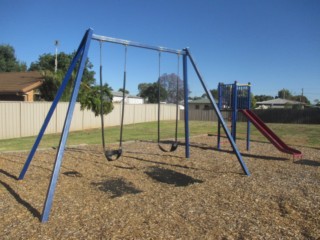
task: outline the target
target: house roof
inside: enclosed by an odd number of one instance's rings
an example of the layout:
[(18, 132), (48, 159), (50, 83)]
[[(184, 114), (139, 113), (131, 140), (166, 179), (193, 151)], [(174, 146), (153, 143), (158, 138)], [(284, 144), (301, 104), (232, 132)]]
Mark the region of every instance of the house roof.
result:
[(199, 98), (201, 99), (194, 100), (189, 102), (189, 104), (210, 104), (211, 103), (209, 99), (207, 98)]
[(37, 88), (41, 85), (42, 85), (44, 79), (40, 73), (34, 71), (32, 72), (8, 72), (0, 73), (0, 93), (8, 94), (11, 93), (26, 93), (32, 90)]
[(284, 105), (289, 104), (294, 105), (298, 105), (305, 104), (297, 101), (294, 101), (285, 99), (277, 98), (275, 99), (268, 100), (266, 101), (258, 102), (255, 104), (260, 105)]

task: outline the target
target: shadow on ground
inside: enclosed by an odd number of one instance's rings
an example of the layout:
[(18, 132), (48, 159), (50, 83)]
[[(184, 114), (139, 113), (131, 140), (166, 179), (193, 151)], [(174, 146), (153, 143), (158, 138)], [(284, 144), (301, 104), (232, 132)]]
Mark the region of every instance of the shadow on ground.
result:
[(203, 183), (203, 181), (201, 180), (195, 179), (187, 175), (168, 169), (161, 168), (157, 167), (150, 167), (148, 171), (145, 172), (148, 176), (155, 180), (159, 182), (177, 186), (178, 187), (187, 186), (196, 183)]
[(0, 169), (0, 173), (6, 175), (6, 176), (11, 178), (15, 180), (18, 180), (18, 178), (10, 173), (2, 169)]
[(319, 167), (320, 166), (320, 162), (315, 161), (311, 160), (297, 160), (299, 161), (294, 161), (295, 164), (307, 165), (310, 166), (315, 166)]
[(19, 204), (23, 205), (26, 209), (32, 213), (32, 215), (40, 220), (41, 215), (40, 212), (36, 209), (29, 203), (20, 197), (20, 195), (6, 183), (0, 180), (0, 185), (1, 183), (14, 198)]
[(125, 181), (125, 179), (121, 178), (117, 179), (113, 179), (104, 181), (103, 182), (91, 183), (92, 185), (97, 187), (100, 191), (112, 193), (112, 198), (120, 197), (127, 194), (137, 194), (142, 192), (142, 191), (138, 189), (130, 182)]

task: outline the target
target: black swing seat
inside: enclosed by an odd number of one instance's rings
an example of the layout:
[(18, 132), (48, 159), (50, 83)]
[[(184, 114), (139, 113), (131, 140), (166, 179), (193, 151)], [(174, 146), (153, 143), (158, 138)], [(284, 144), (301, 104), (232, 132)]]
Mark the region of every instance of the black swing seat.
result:
[(116, 150), (109, 150), (105, 151), (105, 157), (106, 157), (108, 161), (114, 161), (118, 159), (119, 159), (122, 154), (122, 149), (118, 149)]
[(178, 142), (173, 142), (171, 145), (171, 147), (169, 151), (163, 148), (160, 144), (160, 142), (158, 145), (160, 150), (164, 152), (172, 152), (176, 151), (176, 150), (178, 147)]

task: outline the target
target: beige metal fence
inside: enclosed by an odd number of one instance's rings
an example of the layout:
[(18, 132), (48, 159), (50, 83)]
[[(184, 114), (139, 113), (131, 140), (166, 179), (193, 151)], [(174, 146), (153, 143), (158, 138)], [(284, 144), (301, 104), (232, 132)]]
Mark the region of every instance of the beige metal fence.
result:
[[(260, 110), (254, 109), (253, 112), (266, 123), (282, 123), (303, 124), (320, 124), (320, 109), (316, 108), (309, 108), (298, 110), (300, 109), (280, 109), (276, 108), (274, 109), (268, 109)], [(193, 110), (189, 110), (189, 121), (195, 120), (200, 121), (217, 121), (217, 116), (213, 110), (197, 110), (191, 109)], [(225, 112), (227, 111), (222, 111), (222, 115), (226, 121), (231, 121), (231, 111)], [(247, 121), (247, 118), (240, 112), (238, 112), (237, 121), (242, 122)], [(184, 120), (184, 110), (180, 110), (180, 120)]]
[[(5, 139), (32, 136), (37, 135), (43, 123), (52, 102), (0, 102), (0, 139)], [(157, 121), (157, 104), (138, 104), (136, 105), (126, 105), (125, 107), (124, 124), (131, 124), (144, 122)], [(70, 128), (70, 131), (82, 130), (102, 127), (100, 117), (95, 117), (93, 113), (87, 110), (81, 111), (79, 102), (76, 104)], [(58, 133), (62, 131), (68, 104), (63, 102), (59, 103), (50, 121), (45, 133)], [(114, 110), (104, 118), (105, 122), (105, 126), (115, 126), (120, 124), (121, 110), (121, 104), (114, 104)], [(161, 120), (174, 120), (176, 116), (175, 105), (167, 104), (163, 104), (161, 107)]]
[[(193, 109), (188, 111), (189, 115), (189, 120), (192, 121), (218, 121), (218, 118), (214, 110), (197, 110)], [(222, 115), (226, 121), (227, 120), (231, 117), (231, 112), (222, 111)], [(184, 110), (180, 110), (180, 120), (184, 120)]]

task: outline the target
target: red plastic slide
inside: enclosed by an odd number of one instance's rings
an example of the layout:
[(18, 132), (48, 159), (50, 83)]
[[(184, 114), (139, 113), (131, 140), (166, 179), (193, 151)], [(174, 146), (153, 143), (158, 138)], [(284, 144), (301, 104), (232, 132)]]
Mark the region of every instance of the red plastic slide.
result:
[(298, 150), (294, 149), (290, 147), (279, 138), (262, 120), (254, 113), (250, 110), (246, 109), (242, 110), (240, 110), (252, 123), (274, 146), (280, 151), (286, 153), (291, 154), (295, 157), (301, 157), (302, 153)]

